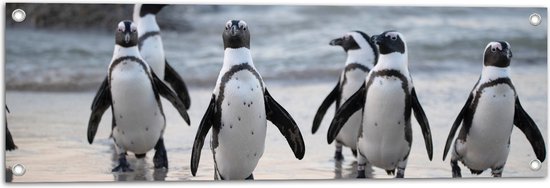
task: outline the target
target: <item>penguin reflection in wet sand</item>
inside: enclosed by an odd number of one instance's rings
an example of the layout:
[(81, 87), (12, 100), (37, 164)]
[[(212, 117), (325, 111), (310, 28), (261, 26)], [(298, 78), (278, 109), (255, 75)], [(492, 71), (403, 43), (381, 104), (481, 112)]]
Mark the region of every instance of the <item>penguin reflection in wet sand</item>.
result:
[[(338, 82), (334, 88), (324, 100), (318, 110), (314, 119), (312, 129), (313, 134), (317, 131), (326, 112), (332, 103), (336, 103), (336, 109), (360, 88), (364, 83), (366, 77), (371, 68), (375, 65), (378, 58), (378, 50), (368, 35), (360, 31), (355, 31), (344, 34), (344, 36), (331, 41), (329, 45), (336, 46), (341, 46), (347, 54), (347, 59), (345, 63), (345, 67), (341, 74)], [(334, 156), (336, 160), (343, 160), (342, 150), (342, 146), (350, 147), (355, 157), (357, 154), (356, 145), (359, 134), (358, 134), (360, 125), (361, 127), (362, 115), (358, 110), (349, 119), (346, 124), (339, 133), (336, 138), (336, 151)]]
[(461, 171), (457, 161), (461, 161), (465, 166), (469, 168), (472, 174), (480, 174), (485, 170), (490, 168), (494, 177), (501, 177), (510, 149), (510, 141), (513, 125), (520, 129), (526, 136), (530, 143), (536, 155), (537, 159), (544, 162), (546, 153), (544, 140), (537, 126), (530, 116), (524, 110), (520, 103), (518, 95), (509, 76), (509, 67), (512, 56), (510, 43), (503, 41), (491, 42), (486, 46), (483, 59), (484, 63), (481, 75), (471, 92), (464, 106), (458, 115), (452, 126), (444, 149), (443, 160), (445, 159), (457, 130), (462, 123), (460, 132), (454, 143), (454, 149), (452, 152), (451, 164), (453, 177), (461, 177)]
[(160, 28), (157, 23), (156, 18), (156, 14), (161, 11), (161, 9), (168, 5), (160, 4), (135, 4), (134, 9), (133, 18), (138, 30), (138, 45), (141, 55), (158, 77), (168, 83), (184, 104), (187, 110), (189, 109), (191, 102), (189, 93), (185, 83), (178, 73), (175, 70), (168, 62), (165, 57), (163, 46), (163, 42), (160, 33)]
[(187, 124), (190, 124), (189, 117), (183, 103), (156, 75), (142, 58), (138, 49), (138, 38), (136, 25), (131, 21), (123, 21), (118, 24), (116, 32), (114, 52), (108, 71), (108, 75), (100, 87), (92, 103), (92, 111), (88, 126), (88, 142), (92, 143), (103, 114), (110, 106), (112, 113), (112, 136), (115, 143), (116, 152), (119, 156), (119, 164), (112, 171), (132, 171), (126, 159), (126, 151), (131, 151), (139, 158), (143, 158), (148, 151), (155, 148), (154, 162), (155, 168), (168, 168), (168, 162), (162, 135), (165, 127), (166, 122), (159, 95), (165, 98), (176, 108)]
[(298, 126), (288, 112), (273, 99), (253, 63), (250, 50), (250, 32), (246, 22), (241, 20), (230, 20), (225, 25), (225, 29), (222, 36), (224, 45), (224, 61), (209, 105), (201, 121), (194, 143), (192, 152), (191, 167), (192, 175), (196, 175), (204, 140), (208, 132), (212, 127), (211, 147), (214, 159), (215, 178), (224, 180), (243, 179), (253, 179), (253, 172), (264, 151), (266, 135), (267, 120), (271, 121), (285, 137), (296, 158), (302, 159), (305, 152), (304, 142)]
[(428, 121), (418, 100), (408, 68), (407, 48), (403, 35), (395, 31), (387, 31), (379, 35), (373, 36), (372, 39), (378, 47), (380, 55), (377, 63), (367, 76), (365, 84), (338, 109), (329, 129), (327, 140), (331, 143), (350, 117), (357, 111), (362, 111), (363, 115), (362, 125), (359, 132), (359, 138), (357, 144), (358, 154), (358, 178), (365, 178), (365, 167), (367, 163), (386, 170), (387, 174), (394, 174), (397, 168), (396, 178), (403, 178), (412, 142), (411, 113), (412, 111), (421, 128), (429, 159), (432, 160), (432, 140)]

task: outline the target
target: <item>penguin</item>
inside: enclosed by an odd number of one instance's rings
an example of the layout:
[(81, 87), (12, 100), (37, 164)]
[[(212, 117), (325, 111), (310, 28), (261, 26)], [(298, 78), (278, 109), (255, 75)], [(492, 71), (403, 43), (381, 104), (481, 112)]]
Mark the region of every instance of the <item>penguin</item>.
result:
[[(7, 118), (5, 118), (6, 136), (6, 144), (5, 146), (7, 151), (11, 151), (16, 149), (18, 148), (14, 141), (12, 136), (10, 132), (8, 127)], [(6, 109), (6, 113), (10, 113), (9, 109), (8, 108), (6, 104), (5, 109)]]
[(358, 91), (354, 94), (338, 109), (334, 118), (331, 123), (327, 139), (330, 144), (351, 116), (360, 109), (363, 114), (362, 125), (360, 129), (357, 143), (358, 157), (358, 164), (357, 168), (358, 178), (365, 178), (365, 167), (367, 162), (376, 167), (385, 169), (388, 175), (395, 174), (395, 178), (403, 178), (412, 142), (411, 113), (412, 111), (421, 128), (429, 158), (431, 161), (433, 153), (432, 138), (428, 120), (418, 99), (408, 68), (408, 59), (406, 41), (403, 35), (396, 31), (391, 30), (372, 37), (373, 42), (377, 45), (380, 55), (376, 64), (369, 73), (365, 82)]
[(212, 129), (211, 139), (210, 143), (214, 158), (215, 178), (223, 180), (246, 179), (254, 179), (253, 172), (264, 152), (266, 135), (267, 121), (271, 121), (285, 137), (296, 158), (302, 159), (305, 153), (305, 145), (299, 128), (291, 116), (270, 94), (261, 76), (254, 65), (250, 50), (250, 32), (247, 23), (242, 20), (229, 20), (226, 24), (222, 35), (224, 47), (224, 56), (223, 65), (207, 109), (202, 119), (195, 138), (192, 151), (191, 166), (192, 176), (196, 175), (204, 140), (208, 132)]
[(137, 26), (138, 32), (138, 46), (143, 59), (148, 63), (155, 73), (160, 78), (170, 85), (180, 99), (180, 100), (184, 102), (186, 109), (189, 109), (191, 104), (190, 96), (186, 85), (182, 78), (168, 62), (166, 59), (159, 27), (156, 20), (156, 14), (167, 5), (161, 4), (136, 4), (134, 7), (133, 18), (134, 22)]
[(483, 66), (480, 78), (470, 93), (468, 99), (453, 123), (444, 148), (443, 161), (445, 160), (456, 132), (462, 123), (462, 126), (458, 135), (454, 142), (454, 150), (452, 150), (451, 164), (453, 177), (461, 177), (461, 170), (457, 163), (460, 161), (474, 174), (479, 175), (485, 170), (490, 168), (492, 172), (492, 177), (501, 177), (510, 149), (511, 135), (514, 125), (524, 133), (531, 145), (536, 155), (537, 159), (544, 162), (546, 153), (544, 140), (537, 126), (533, 120), (522, 107), (516, 90), (512, 82), (509, 74), (512, 55), (511, 46), (507, 41), (498, 41), (496, 42), (490, 42), (485, 48), (483, 56)]
[(87, 134), (88, 142), (92, 144), (103, 114), (110, 106), (112, 113), (112, 137), (114, 141), (119, 164), (111, 171), (115, 172), (120, 171), (124, 172), (133, 171), (126, 159), (126, 151), (131, 151), (139, 158), (143, 158), (148, 150), (155, 149), (154, 164), (155, 168), (168, 168), (168, 162), (162, 135), (165, 127), (166, 122), (159, 95), (166, 98), (178, 111), (185, 121), (190, 124), (189, 116), (183, 103), (155, 74), (141, 56), (138, 49), (138, 38), (136, 25), (132, 21), (126, 20), (119, 23), (115, 35), (115, 45), (112, 60), (109, 66), (107, 78), (102, 83), (92, 103), (92, 111), (89, 120)]
[[(318, 109), (313, 122), (312, 131), (313, 135), (317, 131), (326, 112), (331, 105), (336, 102), (335, 107), (337, 110), (344, 101), (345, 101), (359, 89), (364, 82), (367, 75), (371, 68), (375, 65), (378, 58), (378, 50), (368, 35), (361, 31), (353, 31), (347, 33), (342, 37), (333, 40), (328, 43), (332, 46), (341, 46), (347, 54), (347, 57), (344, 70), (341, 72), (338, 83), (324, 100)], [(357, 155), (356, 146), (358, 135), (360, 125), (361, 127), (362, 114), (357, 112), (351, 116), (347, 123), (337, 136), (336, 139), (336, 143), (335, 160), (343, 160), (342, 150), (342, 146), (348, 147), (352, 150), (353, 156)]]

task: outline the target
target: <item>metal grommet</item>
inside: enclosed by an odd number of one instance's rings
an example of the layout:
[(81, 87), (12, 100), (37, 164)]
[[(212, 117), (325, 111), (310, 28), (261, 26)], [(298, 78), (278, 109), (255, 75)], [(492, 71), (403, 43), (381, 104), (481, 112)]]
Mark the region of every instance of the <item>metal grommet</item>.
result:
[(26, 12), (21, 9), (17, 9), (12, 12), (12, 19), (16, 22), (20, 22), (24, 21), (26, 17)]
[(529, 20), (530, 24), (534, 26), (538, 26), (541, 22), (542, 21), (542, 17), (537, 13), (534, 13), (529, 16)]
[(21, 176), (25, 174), (26, 170), (25, 166), (21, 164), (17, 164), (12, 167), (12, 171), (13, 175), (17, 176)]
[(529, 163), (529, 165), (531, 170), (536, 171), (540, 170), (542, 166), (542, 163), (537, 159), (533, 160)]

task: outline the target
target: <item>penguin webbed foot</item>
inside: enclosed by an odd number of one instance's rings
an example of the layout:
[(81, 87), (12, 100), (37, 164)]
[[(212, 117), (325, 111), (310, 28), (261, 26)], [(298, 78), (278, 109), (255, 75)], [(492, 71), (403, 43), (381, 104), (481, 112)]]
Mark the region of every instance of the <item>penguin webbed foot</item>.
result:
[(130, 165), (126, 159), (125, 156), (119, 158), (119, 165), (112, 169), (112, 172), (133, 172), (134, 170), (130, 168)]
[(341, 161), (345, 158), (344, 157), (341, 151), (336, 151), (335, 154), (334, 159), (337, 161)]
[(252, 173), (250, 176), (249, 176), (244, 180), (254, 180), (254, 177)]
[(455, 178), (460, 178), (462, 177), (461, 172), (461, 170), (459, 166), (458, 165), (458, 161), (456, 160), (451, 160), (452, 173), (452, 177)]
[(395, 178), (404, 178), (404, 173), (405, 169), (402, 169), (398, 168)]
[(362, 179), (366, 178), (365, 170), (366, 164), (357, 164), (357, 179)]
[(155, 154), (153, 159), (154, 165), (155, 169), (164, 168), (168, 169), (168, 163), (167, 154), (166, 150), (164, 146), (163, 139), (160, 139), (155, 147)]

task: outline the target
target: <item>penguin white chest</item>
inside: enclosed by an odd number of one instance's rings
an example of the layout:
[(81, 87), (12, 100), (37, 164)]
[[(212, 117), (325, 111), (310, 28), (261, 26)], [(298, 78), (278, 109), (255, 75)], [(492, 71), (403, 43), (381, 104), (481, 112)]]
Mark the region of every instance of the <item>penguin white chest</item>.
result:
[(131, 61), (124, 61), (114, 67), (110, 74), (110, 80), (113, 110), (116, 126), (113, 131), (113, 135), (116, 144), (126, 150), (139, 154), (145, 153), (154, 147), (161, 135), (165, 125), (164, 117), (161, 111), (160, 106), (156, 100), (151, 81), (144, 67), (138, 63)]
[(358, 143), (362, 154), (365, 155), (369, 162), (378, 167), (386, 169), (394, 169), (399, 161), (407, 154), (410, 149), (408, 143), (405, 139), (405, 126), (410, 123), (405, 121), (405, 113), (406, 107), (405, 103), (406, 97), (406, 92), (403, 87), (403, 83), (399, 78), (391, 76), (380, 76), (374, 77), (367, 91), (364, 113), (362, 137)]
[(479, 97), (469, 132), (466, 141), (466, 152), (464, 156), (464, 162), (472, 169), (480, 170), (504, 164), (507, 158), (509, 150), (509, 142), (513, 126), (515, 105), (515, 93), (509, 85), (505, 84), (499, 84), (494, 86), (483, 89)]
[(161, 38), (160, 35), (158, 35), (150, 37), (143, 41), (143, 45), (141, 46), (140, 53), (143, 58), (149, 65), (152, 69), (155, 74), (162, 80), (164, 79), (165, 67), (165, 56), (163, 47), (163, 43)]
[[(346, 123), (342, 128), (335, 139), (354, 150), (356, 147), (357, 141), (362, 120), (362, 111), (357, 111), (350, 117)], [(342, 86), (340, 104), (341, 105), (359, 89), (364, 83), (365, 77), (367, 76), (367, 72), (365, 72), (359, 69), (355, 69), (344, 73), (345, 77), (341, 83)]]
[(221, 116), (221, 124), (219, 132), (217, 136), (219, 145), (213, 148), (218, 169), (220, 174), (226, 179), (243, 179), (247, 177), (252, 173), (264, 151), (267, 121), (263, 93), (262, 83), (253, 73), (247, 70), (241, 70), (232, 75), (228, 81), (222, 84), (222, 91), (223, 98), (220, 102)]

